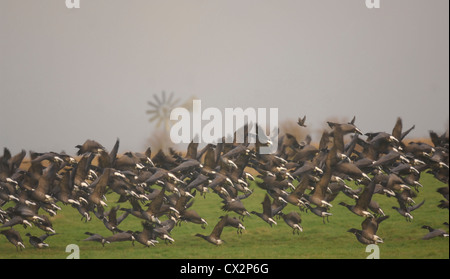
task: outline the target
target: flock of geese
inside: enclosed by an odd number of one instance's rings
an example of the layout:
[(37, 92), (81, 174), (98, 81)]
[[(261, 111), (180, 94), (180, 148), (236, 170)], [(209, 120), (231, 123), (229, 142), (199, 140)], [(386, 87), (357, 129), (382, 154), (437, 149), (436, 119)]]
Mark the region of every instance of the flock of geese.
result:
[[(103, 223), (111, 233), (108, 237), (87, 231), (85, 241), (95, 241), (103, 244), (124, 241), (138, 242), (147, 247), (156, 245), (159, 240), (169, 243), (175, 242), (170, 233), (179, 222), (191, 222), (205, 228), (209, 223), (191, 208), (197, 195), (206, 196), (210, 192), (220, 197), (220, 207), (225, 213), (218, 220), (210, 234), (196, 236), (216, 245), (224, 244), (221, 234), (225, 227), (233, 227), (240, 233), (245, 230), (244, 217), (254, 215), (271, 226), (282, 220), (297, 234), (303, 231), (301, 214), (310, 212), (322, 218), (325, 224), (332, 215), (330, 210), (337, 195), (341, 193), (354, 201), (350, 204), (341, 201), (337, 205), (346, 207), (350, 214), (361, 216), (361, 227), (348, 230), (362, 244), (376, 244), (384, 241), (377, 233), (380, 223), (389, 218), (372, 197), (377, 194), (393, 197), (397, 202), (393, 208), (408, 221), (413, 221), (413, 211), (419, 209), (425, 201), (414, 202), (422, 186), (419, 181), (422, 172), (429, 172), (438, 180), (448, 185), (449, 171), (449, 139), (447, 134), (438, 135), (430, 130), (432, 145), (421, 142), (407, 142), (403, 140), (413, 128), (403, 131), (401, 117), (397, 121), (391, 132), (362, 133), (355, 125), (355, 118), (349, 123), (328, 123), (330, 130), (324, 131), (318, 145), (312, 144), (309, 136), (301, 141), (291, 134), (280, 135), (278, 150), (273, 154), (259, 154), (260, 142), (247, 144), (249, 126), (244, 127), (246, 143), (228, 143), (208, 144), (201, 150), (196, 142), (189, 144), (186, 154), (172, 150), (153, 154), (149, 147), (144, 153), (130, 152), (119, 155), (119, 139), (109, 152), (95, 140), (89, 140), (78, 146), (76, 157), (61, 153), (50, 152), (44, 153), (29, 152), (29, 167), (23, 168), (26, 150), (13, 156), (6, 147), (0, 159), (0, 234), (19, 249), (25, 248), (25, 243), (15, 226), (37, 227), (43, 231), (42, 237), (26, 234), (31, 245), (38, 248), (48, 247), (46, 239), (57, 233), (49, 217), (57, 215), (61, 204), (69, 205), (79, 212), (82, 221), (87, 222), (95, 218)], [(253, 195), (252, 184), (264, 190), (261, 212), (247, 211), (244, 200)], [(120, 225), (123, 220), (130, 217), (141, 220), (142, 231), (123, 230)], [(444, 197), (437, 208), (449, 210), (449, 186), (436, 189)], [(445, 231), (423, 226), (428, 232), (423, 239), (449, 235)], [(109, 208), (105, 196), (109, 192), (115, 192), (118, 196), (118, 206)], [(355, 190), (346, 185), (346, 181), (355, 181), (362, 188)], [(288, 204), (296, 206), (299, 210), (289, 212), (285, 209)], [(299, 129), (306, 126), (304, 117), (298, 121)], [(347, 134), (350, 140), (343, 142)]]

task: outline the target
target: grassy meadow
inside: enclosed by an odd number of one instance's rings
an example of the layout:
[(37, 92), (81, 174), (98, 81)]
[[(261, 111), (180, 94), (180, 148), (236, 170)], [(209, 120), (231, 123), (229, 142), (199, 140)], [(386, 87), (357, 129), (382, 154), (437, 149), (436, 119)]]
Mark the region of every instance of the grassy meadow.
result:
[[(35, 249), (28, 241), (27, 232), (38, 236), (44, 233), (34, 226), (26, 229), (20, 226), (14, 226), (22, 235), (26, 248), (19, 251), (0, 234), (0, 259), (65, 259), (70, 253), (66, 252), (66, 246), (70, 244), (79, 245), (80, 259), (98, 259), (102, 258), (115, 259), (268, 259), (365, 259), (369, 254), (366, 250), (366, 246), (358, 242), (353, 234), (346, 232), (351, 228), (361, 228), (362, 217), (356, 216), (338, 203), (342, 201), (353, 203), (351, 199), (341, 193), (334, 201), (329, 222), (324, 224), (321, 218), (310, 212), (301, 212), (303, 231), (298, 235), (292, 233), (292, 229), (286, 225), (282, 219), (277, 220), (278, 225), (272, 227), (254, 215), (244, 218), (245, 230), (242, 235), (238, 235), (235, 228), (225, 227), (221, 238), (227, 242), (221, 246), (215, 246), (194, 235), (198, 233), (209, 235), (221, 215), (225, 214), (220, 208), (220, 198), (213, 194), (207, 194), (205, 199), (197, 194), (193, 207), (209, 224), (204, 230), (197, 224), (185, 223), (171, 231), (175, 242), (167, 245), (162, 241), (154, 247), (147, 248), (136, 241), (134, 247), (130, 242), (119, 242), (107, 244), (103, 248), (100, 243), (84, 241), (87, 231), (107, 236), (112, 235), (93, 214), (90, 222), (81, 221), (77, 210), (69, 206), (62, 206), (62, 210), (55, 216), (51, 218), (54, 228), (58, 234), (50, 237), (45, 241), (51, 246), (44, 249)], [(424, 205), (412, 213), (414, 217), (413, 222), (408, 222), (391, 207), (397, 205), (396, 199), (378, 195), (373, 197), (390, 217), (381, 224), (377, 234), (384, 239), (384, 243), (379, 244), (380, 258), (385, 259), (449, 259), (449, 238), (420, 239), (429, 231), (420, 228), (424, 225), (447, 230), (442, 222), (449, 222), (449, 211), (436, 207), (442, 197), (435, 189), (446, 186), (428, 174), (423, 174), (420, 182), (424, 185), (415, 199), (416, 203), (426, 200)], [(265, 192), (253, 185), (254, 194), (242, 201), (249, 212), (253, 211), (262, 212), (262, 202)], [(142, 230), (140, 219), (130, 215), (118, 226), (123, 230)], [(115, 206), (118, 196), (110, 193), (107, 197), (109, 207)], [(289, 205), (282, 212), (299, 211), (296, 207)], [(121, 207), (131, 207), (127, 202)], [(356, 189), (358, 185), (348, 184)], [(229, 215), (236, 216), (235, 212)]]

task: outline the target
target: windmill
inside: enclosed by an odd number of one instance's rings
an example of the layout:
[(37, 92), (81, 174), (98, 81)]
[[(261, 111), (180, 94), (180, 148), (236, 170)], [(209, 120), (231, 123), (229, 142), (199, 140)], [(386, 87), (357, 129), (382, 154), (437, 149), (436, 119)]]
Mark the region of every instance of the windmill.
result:
[(159, 146), (163, 149), (166, 149), (171, 146), (171, 142), (169, 136), (171, 124), (170, 117), (171, 111), (177, 107), (183, 107), (192, 112), (192, 101), (194, 98), (192, 97), (182, 105), (179, 105), (181, 102), (180, 98), (174, 99), (174, 93), (172, 92), (167, 96), (165, 91), (162, 91), (161, 95), (153, 94), (153, 101), (148, 101), (147, 103), (151, 108), (145, 111), (150, 116), (149, 121), (151, 123), (156, 123), (157, 130), (150, 140), (155, 145)]

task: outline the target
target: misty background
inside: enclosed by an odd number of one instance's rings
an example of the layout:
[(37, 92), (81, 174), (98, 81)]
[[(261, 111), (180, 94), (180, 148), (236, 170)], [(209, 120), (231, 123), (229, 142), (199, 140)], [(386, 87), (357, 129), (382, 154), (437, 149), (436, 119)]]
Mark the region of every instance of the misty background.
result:
[(64, 0), (0, 0), (0, 148), (7, 147), (14, 153), (24, 150), (76, 153), (75, 146), (89, 139), (97, 140), (110, 150), (118, 137), (121, 142), (120, 151), (144, 151), (156, 129), (146, 111), (152, 108), (146, 103), (164, 91), (184, 101), (194, 96), (202, 101), (202, 107), (230, 107), (279, 108), (279, 121), (296, 121), (298, 117), (307, 116), (306, 124), (314, 140), (318, 140), (329, 119), (348, 121), (356, 115), (356, 124), (363, 133), (383, 131), (391, 132), (397, 118), (402, 116), (404, 129), (416, 125), (409, 137), (427, 137), (430, 129), (442, 134), (448, 128), (449, 108), (449, 0), (381, 0), (381, 9), (367, 9), (364, 0), (215, 0), (81, 0), (81, 9), (67, 9)]

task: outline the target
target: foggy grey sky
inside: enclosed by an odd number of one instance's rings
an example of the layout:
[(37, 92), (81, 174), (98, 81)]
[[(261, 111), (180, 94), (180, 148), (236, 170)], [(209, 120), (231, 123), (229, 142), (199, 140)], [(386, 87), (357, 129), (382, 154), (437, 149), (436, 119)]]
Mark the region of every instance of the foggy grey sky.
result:
[(429, 130), (446, 131), (449, 117), (449, 0), (381, 0), (381, 9), (367, 9), (363, 0), (164, 0), (81, 0), (81, 9), (67, 9), (64, 0), (0, 0), (0, 148), (7, 147), (13, 152), (24, 150), (65, 152), (75, 154), (74, 146), (93, 138), (109, 149), (119, 137), (121, 141), (120, 151), (143, 151), (154, 127), (145, 111), (150, 108), (147, 102), (162, 91), (171, 92), (184, 100), (193, 95), (202, 100), (202, 107), (278, 107), (280, 121), (306, 115), (309, 130), (323, 129), (326, 120), (334, 117), (350, 120), (355, 114), (357, 126), (364, 132), (391, 131), (397, 117), (402, 117), (404, 129), (417, 125), (411, 136), (427, 136)]

